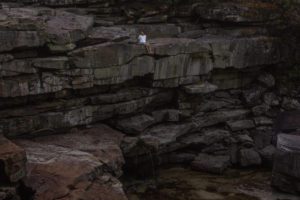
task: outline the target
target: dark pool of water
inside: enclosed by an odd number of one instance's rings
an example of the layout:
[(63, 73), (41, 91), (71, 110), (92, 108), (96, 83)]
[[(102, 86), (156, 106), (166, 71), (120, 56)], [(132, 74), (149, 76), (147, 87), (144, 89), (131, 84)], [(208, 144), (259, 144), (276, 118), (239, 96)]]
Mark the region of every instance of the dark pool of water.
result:
[(158, 176), (154, 179), (140, 180), (128, 177), (123, 181), (128, 195), (129, 200), (300, 200), (300, 197), (283, 193), (276, 191), (270, 187), (271, 172), (263, 170), (228, 170), (225, 175), (215, 175), (203, 173), (180, 167), (173, 167), (175, 168), (161, 169), (157, 172)]

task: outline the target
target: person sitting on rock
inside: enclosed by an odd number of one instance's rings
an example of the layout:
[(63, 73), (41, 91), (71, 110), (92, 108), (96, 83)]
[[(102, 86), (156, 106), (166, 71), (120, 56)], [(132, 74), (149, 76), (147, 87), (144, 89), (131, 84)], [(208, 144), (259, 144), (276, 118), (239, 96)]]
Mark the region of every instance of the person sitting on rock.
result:
[(145, 32), (141, 32), (139, 36), (138, 37), (138, 43), (144, 45), (148, 53), (152, 54), (152, 50), (149, 44), (148, 42), (147, 44), (147, 36), (143, 33)]

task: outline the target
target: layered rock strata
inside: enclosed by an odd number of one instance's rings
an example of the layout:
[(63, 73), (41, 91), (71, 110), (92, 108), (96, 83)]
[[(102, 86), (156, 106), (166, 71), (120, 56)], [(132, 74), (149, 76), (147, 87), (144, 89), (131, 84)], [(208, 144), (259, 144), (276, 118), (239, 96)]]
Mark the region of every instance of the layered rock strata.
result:
[[(11, 138), (27, 137), (14, 141), (27, 152), (27, 176), (22, 182), (34, 191), (34, 199), (104, 199), (111, 195), (110, 199), (126, 199), (118, 178), (122, 173), (120, 168), (124, 163), (121, 148), (125, 157), (127, 169), (140, 169), (141, 163), (154, 169), (156, 164), (173, 163), (187, 163), (197, 170), (221, 173), (231, 166), (246, 167), (272, 163), (272, 157), (275, 150), (272, 144), (273, 122), (279, 112), (300, 108), (297, 78), (297, 51), (298, 38), (292, 32), (297, 29), (298, 9), (289, 10), (277, 2), (222, 1), (212, 2), (191, 1), (175, 5), (162, 2), (149, 3), (142, 1), (111, 1), (95, 0), (53, 1), (7, 0), (0, 4), (0, 76), (0, 133)], [(148, 52), (144, 46), (136, 43), (138, 31), (143, 31), (148, 35), (152, 53)], [(289, 36), (281, 34), (289, 28)], [(293, 16), (293, 23), (286, 21)], [(94, 191), (104, 191), (101, 195)]]

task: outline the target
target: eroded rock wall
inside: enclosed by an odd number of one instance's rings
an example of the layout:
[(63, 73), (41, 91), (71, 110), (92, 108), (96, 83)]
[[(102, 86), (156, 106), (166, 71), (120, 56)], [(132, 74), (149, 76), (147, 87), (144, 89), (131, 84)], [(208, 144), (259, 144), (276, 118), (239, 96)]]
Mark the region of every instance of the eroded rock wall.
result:
[[(272, 139), (274, 120), (280, 111), (300, 109), (298, 86), (298, 61), (297, 10), (275, 2), (254, 1), (191, 1), (174, 4), (160, 1), (150, 3), (146, 1), (106, 1), (102, 0), (46, 1), (13, 0), (0, 3), (0, 109), (0, 133), (11, 138), (26, 137), (15, 141), (27, 151), (29, 173), (25, 181), (26, 185), (35, 190), (36, 199), (71, 199), (84, 197), (88, 199), (105, 198), (93, 196), (97, 189), (113, 195), (110, 199), (126, 198), (117, 179), (122, 173), (123, 158), (121, 148), (126, 159), (128, 168), (132, 169), (142, 163), (153, 168), (153, 163), (190, 163), (194, 169), (221, 174), (230, 165), (245, 167), (271, 163), (274, 149), (271, 143)], [(136, 43), (136, 36), (142, 30), (148, 35), (152, 52), (148, 52), (144, 46)], [(67, 173), (62, 173), (73, 165), (86, 165), (80, 173), (75, 167)], [(36, 183), (45, 179), (45, 189)], [(56, 194), (48, 191), (59, 190)]]
[[(35, 132), (44, 129), (59, 129), (88, 124), (118, 116), (142, 111), (148, 107), (153, 107), (176, 102), (175, 93), (180, 93), (180, 87), (209, 80), (220, 89), (240, 88), (253, 80), (251, 75), (242, 76), (244, 70), (280, 66), (290, 61), (289, 48), (278, 35), (264, 27), (278, 20), (279, 8), (272, 4), (254, 4), (265, 12), (252, 11), (254, 5), (225, 3), (229, 10), (219, 10), (219, 4), (199, 3), (189, 5), (192, 10), (184, 16), (180, 16), (180, 4), (175, 10), (168, 4), (158, 5), (166, 8), (162, 10), (144, 3), (118, 2), (121, 9), (117, 13), (126, 21), (110, 26), (100, 26), (95, 22), (100, 16), (74, 14), (63, 10), (77, 11), (82, 10), (88, 11), (90, 7), (96, 7), (97, 1), (90, 5), (81, 1), (64, 2), (51, 1), (42, 3), (26, 1), (24, 7), (19, 4), (3, 3), (1, 29), (3, 41), (1, 48), (1, 88), (0, 92), (2, 112), (0, 126), (5, 135), (12, 136)], [(143, 46), (135, 43), (136, 32), (142, 29), (148, 32), (153, 53), (149, 54)], [(140, 22), (144, 17), (153, 18), (160, 16), (163, 13), (168, 16), (168, 22), (161, 19), (144, 23)], [(183, 89), (186, 93), (198, 93), (188, 86)], [(106, 2), (105, 8), (115, 8), (117, 5)], [(54, 9), (36, 6), (42, 5), (63, 7)], [(136, 21), (131, 22), (131, 17), (125, 14), (130, 11)], [(82, 5), (78, 8), (66, 8), (61, 6), (73, 6)], [(143, 8), (148, 10), (138, 11), (136, 6)], [(249, 9), (248, 14), (244, 13), (244, 9)], [(230, 10), (237, 5), (235, 12)], [(112, 19), (110, 12), (105, 14)], [(99, 15), (104, 15), (99, 8)], [(196, 24), (195, 20), (203, 20)], [(202, 11), (210, 12), (204, 15)], [(261, 23), (265, 26), (257, 25)]]

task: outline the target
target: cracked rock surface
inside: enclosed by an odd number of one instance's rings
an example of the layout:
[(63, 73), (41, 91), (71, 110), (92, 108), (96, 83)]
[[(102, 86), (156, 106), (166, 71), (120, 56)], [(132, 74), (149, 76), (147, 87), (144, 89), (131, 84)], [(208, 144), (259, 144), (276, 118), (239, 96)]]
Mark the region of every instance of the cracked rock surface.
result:
[[(251, 2), (244, 0), (190, 1), (174, 4), (158, 1), (149, 2), (140, 0), (5, 0), (0, 2), (0, 170), (4, 172), (5, 188), (0, 187), (0, 197), (18, 196), (18, 188), (23, 189), (35, 199), (111, 199), (126, 199), (120, 180), (123, 168), (138, 173), (163, 164), (173, 163), (191, 165), (197, 169), (221, 174), (229, 167), (244, 167), (271, 164), (274, 151), (273, 134), (277, 116), (280, 112), (298, 110), (300, 105), (300, 85), (298, 79), (300, 11), (294, 4), (288, 5), (281, 1), (261, 1)], [(151, 52), (147, 51), (144, 45), (137, 44), (136, 38), (141, 31), (147, 34)], [(210, 163), (203, 163), (203, 158), (208, 159)], [(5, 138), (11, 139), (17, 146)]]

